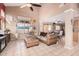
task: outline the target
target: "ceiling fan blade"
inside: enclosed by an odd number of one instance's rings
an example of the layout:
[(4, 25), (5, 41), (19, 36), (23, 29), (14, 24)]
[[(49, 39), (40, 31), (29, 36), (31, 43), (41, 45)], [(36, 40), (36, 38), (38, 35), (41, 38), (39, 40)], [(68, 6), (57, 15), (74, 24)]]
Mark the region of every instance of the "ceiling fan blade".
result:
[(25, 3), (24, 5), (20, 6), (20, 8), (23, 8), (27, 6)]
[(34, 8), (30, 7), (31, 11), (33, 11), (33, 9)]
[(31, 5), (38, 7), (43, 7), (41, 5), (37, 4), (30, 3), (33, 4)]

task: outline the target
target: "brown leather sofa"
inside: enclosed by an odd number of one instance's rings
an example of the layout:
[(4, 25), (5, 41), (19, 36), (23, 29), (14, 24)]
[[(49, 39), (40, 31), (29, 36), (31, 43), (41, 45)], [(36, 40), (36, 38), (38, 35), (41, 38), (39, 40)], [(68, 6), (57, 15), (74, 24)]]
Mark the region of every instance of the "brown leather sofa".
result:
[(40, 41), (48, 45), (56, 44), (58, 40), (57, 41), (57, 37), (53, 34), (48, 34), (45, 36), (38, 36), (39, 40)]

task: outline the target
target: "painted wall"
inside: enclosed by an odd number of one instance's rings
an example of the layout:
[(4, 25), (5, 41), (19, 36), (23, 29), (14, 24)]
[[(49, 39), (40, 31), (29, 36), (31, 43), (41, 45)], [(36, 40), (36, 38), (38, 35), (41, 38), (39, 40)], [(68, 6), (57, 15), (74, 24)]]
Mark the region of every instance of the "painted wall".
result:
[(61, 9), (59, 6), (59, 4), (44, 4), (43, 4), (41, 9), (40, 7), (39, 17), (40, 27), (40, 31), (44, 31), (43, 30), (42, 26), (43, 28), (43, 23), (46, 22), (53, 22), (54, 20), (54, 18), (53, 17), (61, 13), (63, 12), (61, 11), (65, 11), (64, 10), (63, 6)]
[(73, 42), (73, 23), (71, 21), (73, 20), (71, 19), (75, 19), (74, 18), (76, 14), (77, 13), (75, 13), (77, 9), (78, 9), (76, 4), (70, 4), (69, 7), (75, 10), (66, 11), (65, 13), (66, 13), (64, 18), (65, 20), (65, 46), (64, 47), (68, 49), (72, 49), (74, 47)]
[(32, 12), (28, 7), (22, 8), (21, 8), (17, 6), (13, 6), (9, 7), (6, 7), (6, 14), (10, 14), (16, 16), (23, 16), (30, 17), (36, 19), (38, 19), (38, 9), (40, 8), (33, 7), (34, 11)]
[(52, 22), (60, 20), (64, 20), (64, 17), (63, 12), (68, 9), (70, 8), (77, 9), (75, 4), (65, 4), (65, 5), (61, 7), (59, 5), (61, 4), (43, 4), (41, 8), (40, 7), (39, 15), (39, 19), (40, 27), (40, 31), (44, 31), (43, 30), (42, 26), (43, 28), (43, 23), (48, 22)]
[[(7, 7), (6, 10), (6, 14), (12, 15), (15, 16), (26, 16), (31, 17), (35, 19), (37, 19), (36, 26), (38, 31), (36, 32), (43, 31), (43, 23), (48, 22), (53, 22), (59, 20), (66, 20), (63, 14), (64, 11), (70, 8), (72, 8), (76, 10), (77, 10), (77, 8), (75, 4), (66, 4), (65, 6), (61, 7), (59, 7), (59, 4), (42, 4), (42, 7), (40, 9), (38, 8), (33, 9), (36, 11), (32, 12), (30, 11), (29, 8), (20, 9), (19, 7)], [(14, 25), (9, 26), (11, 25), (6, 25), (12, 30), (14, 31), (13, 32), (15, 35), (16, 31), (16, 30), (13, 30), (14, 29), (15, 29), (15, 26), (16, 22), (11, 23)], [(66, 39), (69, 39), (71, 40), (72, 39), (72, 35), (71, 36), (71, 38), (69, 38), (69, 36), (67, 35), (73, 34), (72, 33), (71, 30), (73, 29), (70, 29), (67, 31), (71, 31), (70, 32), (69, 34), (67, 32), (66, 36), (67, 34)], [(64, 29), (67, 30), (67, 29), (67, 27)], [(69, 21), (67, 24), (70, 23)], [(67, 43), (68, 40), (65, 42)], [(10, 18), (9, 17), (9, 19), (10, 19)], [(38, 21), (38, 19), (39, 19), (39, 20)], [(71, 24), (70, 25), (71, 27)], [(72, 43), (71, 42), (71, 44), (72, 44)]]
[[(42, 8), (40, 8), (40, 12), (39, 12), (39, 23), (40, 23), (40, 31), (43, 31), (43, 23), (45, 23), (45, 22), (53, 22), (58, 20), (64, 20), (65, 21), (65, 48), (71, 49), (73, 47), (73, 27), (71, 22), (71, 19), (73, 19), (74, 16), (77, 14), (73, 15), (73, 12), (71, 11), (68, 12), (68, 9), (71, 9), (71, 8), (75, 10), (78, 10), (77, 5), (72, 3), (72, 4), (66, 4), (65, 6), (62, 7), (59, 7), (59, 4), (43, 4), (43, 7)], [(64, 13), (64, 11), (66, 12)], [(65, 15), (64, 15), (65, 14)]]
[(16, 7), (12, 6), (14, 7), (6, 7), (6, 20), (8, 20), (8, 22), (6, 22), (6, 28), (10, 29), (12, 34), (12, 38), (13, 37), (17, 36), (16, 25), (17, 22), (16, 19), (17, 21), (16, 17), (19, 16), (28, 17), (36, 20), (36, 21), (35, 25), (36, 29), (38, 35), (38, 16), (39, 8), (37, 7), (33, 7), (34, 9), (33, 13), (28, 7), (26, 7), (22, 9), (20, 7)]

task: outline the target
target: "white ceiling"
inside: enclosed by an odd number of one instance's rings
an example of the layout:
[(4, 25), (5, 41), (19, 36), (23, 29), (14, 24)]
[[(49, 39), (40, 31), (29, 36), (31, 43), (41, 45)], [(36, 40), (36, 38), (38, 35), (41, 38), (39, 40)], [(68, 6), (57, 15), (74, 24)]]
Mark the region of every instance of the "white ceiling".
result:
[(4, 3), (5, 6), (20, 6), (26, 4), (24, 3)]
[[(4, 3), (5, 6), (20, 6), (25, 4), (27, 3)], [(34, 3), (37, 4), (41, 4), (39, 3)]]

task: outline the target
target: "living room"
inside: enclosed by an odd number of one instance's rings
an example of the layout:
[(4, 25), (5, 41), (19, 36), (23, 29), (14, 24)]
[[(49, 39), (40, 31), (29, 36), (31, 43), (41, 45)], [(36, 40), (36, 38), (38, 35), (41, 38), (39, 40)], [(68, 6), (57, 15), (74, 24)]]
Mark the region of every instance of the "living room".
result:
[[(74, 28), (78, 27), (78, 23), (77, 26), (74, 22), (76, 21), (72, 21), (75, 19), (78, 20), (78, 4), (76, 3), (66, 3), (68, 4), (62, 3), (36, 3), (38, 4), (30, 3), (14, 3), (16, 4), (12, 3), (3, 3), (5, 4), (0, 4), (0, 9), (1, 15), (0, 20), (1, 18), (1, 34), (2, 34), (6, 33), (10, 35), (8, 39), (9, 39), (10, 39), (9, 42), (5, 43), (2, 46), (2, 42), (5, 42), (8, 40), (6, 38), (6, 40), (1, 40), (0, 46), (1, 45), (2, 47), (2, 48), (0, 47), (1, 51), (1, 55), (14, 55), (12, 56), (16, 55), (59, 55), (60, 52), (62, 56), (63, 55), (67, 55), (67, 53), (63, 53), (66, 51), (66, 52), (70, 53), (69, 55), (73, 55), (77, 54), (75, 52), (76, 50), (73, 48), (77, 48), (79, 43), (78, 42), (78, 34), (77, 34), (78, 32), (74, 34), (73, 33), (73, 28)], [(69, 49), (74, 49), (74, 50), (69, 51)], [(74, 51), (72, 52), (76, 54), (73, 54), (71, 53), (69, 52)], [(56, 50), (58, 52), (55, 54)], [(75, 28), (74, 31), (76, 30)], [(4, 45), (4, 49), (3, 47)], [(66, 50), (67, 48), (68, 50)], [(63, 52), (61, 51), (65, 51)], [(78, 31), (78, 28), (77, 29)], [(53, 50), (55, 51), (52, 51)], [(42, 51), (44, 52), (41, 52)]]

